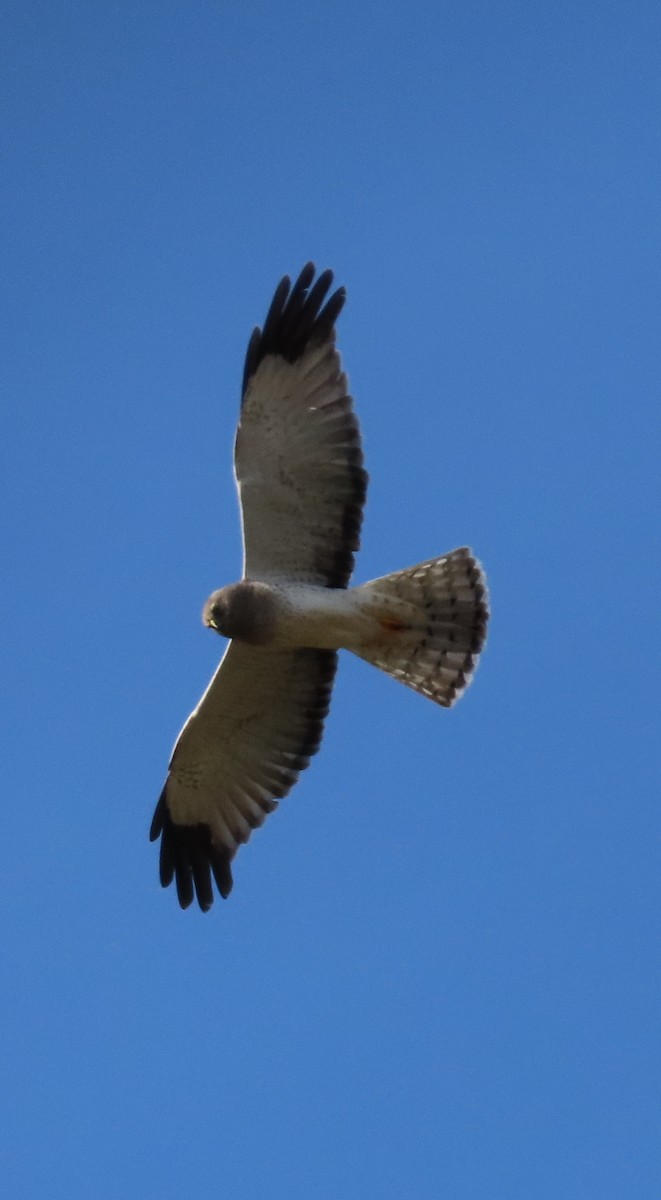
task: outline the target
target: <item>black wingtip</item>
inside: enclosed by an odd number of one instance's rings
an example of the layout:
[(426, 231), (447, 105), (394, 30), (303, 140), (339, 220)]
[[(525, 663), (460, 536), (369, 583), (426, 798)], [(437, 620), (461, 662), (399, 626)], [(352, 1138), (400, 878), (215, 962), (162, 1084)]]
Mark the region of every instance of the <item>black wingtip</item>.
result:
[(165, 801), (165, 787), (164, 787), (156, 806), (150, 827), (149, 836), (150, 843), (156, 841), (163, 829), (166, 814)]
[(243, 394), (263, 359), (269, 354), (278, 355), (293, 363), (305, 352), (309, 345), (332, 339), (334, 326), (346, 300), (346, 289), (341, 287), (328, 297), (333, 280), (333, 271), (327, 268), (314, 280), (316, 269), (314, 263), (307, 262), (292, 285), (289, 276), (284, 276), (276, 288), (262, 330), (258, 327), (254, 330), (247, 349), (243, 377)]
[(166, 887), (175, 882), (178, 901), (182, 909), (188, 909), (196, 897), (201, 911), (206, 912), (212, 907), (214, 898), (212, 882), (212, 874), (221, 897), (226, 900), (232, 889), (231, 852), (213, 843), (210, 827), (202, 823), (188, 826), (176, 824), (171, 818), (166, 801), (165, 787), (156, 806), (150, 829), (150, 840), (155, 841), (160, 835), (159, 876), (161, 886)]

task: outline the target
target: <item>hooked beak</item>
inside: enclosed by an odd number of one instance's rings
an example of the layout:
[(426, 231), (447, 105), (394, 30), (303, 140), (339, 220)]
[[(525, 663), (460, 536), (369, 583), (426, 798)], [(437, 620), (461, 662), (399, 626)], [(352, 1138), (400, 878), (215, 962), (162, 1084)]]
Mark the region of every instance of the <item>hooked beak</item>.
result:
[(205, 603), (202, 614), (203, 624), (207, 627), (219, 632), (217, 621), (214, 615), (212, 602), (208, 599)]

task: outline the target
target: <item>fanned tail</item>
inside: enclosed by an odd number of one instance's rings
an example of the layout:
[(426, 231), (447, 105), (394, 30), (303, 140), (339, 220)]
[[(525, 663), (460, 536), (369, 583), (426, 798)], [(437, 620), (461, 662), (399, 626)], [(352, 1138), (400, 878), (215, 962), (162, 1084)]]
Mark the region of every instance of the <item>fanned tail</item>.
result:
[(485, 641), (489, 612), (486, 579), (481, 567), (468, 548), (464, 547), (445, 555), (369, 582), (357, 590), (366, 594), (383, 630), (383, 638), (356, 651), (363, 658), (413, 689), (445, 707), (450, 707), (460, 696), (470, 681)]

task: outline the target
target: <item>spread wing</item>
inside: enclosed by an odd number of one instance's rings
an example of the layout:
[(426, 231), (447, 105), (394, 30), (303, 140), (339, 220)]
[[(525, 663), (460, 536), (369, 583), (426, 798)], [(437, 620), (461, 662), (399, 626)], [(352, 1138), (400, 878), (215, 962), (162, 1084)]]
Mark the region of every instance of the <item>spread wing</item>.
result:
[(235, 447), (235, 468), (242, 509), (245, 577), (264, 580), (283, 579), (345, 588), (353, 569), (354, 553), (358, 546), (368, 476), (364, 470), (359, 429), (335, 344), (334, 324), (346, 297), (342, 288), (325, 301), (334, 276), (327, 270), (311, 286), (316, 268), (308, 263), (292, 287), (286, 276), (276, 290), (263, 329), (255, 329), (246, 355), (241, 412)]
[(154, 815), (150, 833), (151, 841), (161, 836), (160, 876), (163, 887), (175, 880), (181, 908), (189, 907), (195, 894), (203, 912), (213, 904), (212, 872), (221, 895), (227, 898), (232, 886), (231, 861), (238, 848), (287, 794), (319, 746), (328, 710), (337, 657), (334, 651), (263, 649), (232, 641), (204, 696), (179, 735), (171, 760), (169, 774)]

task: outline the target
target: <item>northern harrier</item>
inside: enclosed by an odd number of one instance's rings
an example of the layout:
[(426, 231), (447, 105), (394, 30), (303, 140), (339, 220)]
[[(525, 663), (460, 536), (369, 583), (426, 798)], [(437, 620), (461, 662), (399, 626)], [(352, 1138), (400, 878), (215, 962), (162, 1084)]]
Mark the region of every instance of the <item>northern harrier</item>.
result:
[(160, 838), (160, 880), (165, 887), (175, 879), (180, 906), (187, 908), (196, 894), (200, 908), (206, 912), (213, 903), (212, 873), (221, 896), (227, 897), (232, 887), (231, 861), (239, 847), (290, 790), (320, 745), (340, 648), (348, 649), (444, 707), (450, 707), (468, 684), (485, 639), (488, 614), (485, 576), (469, 549), (463, 548), (354, 588), (348, 588), (357, 549), (367, 482), (358, 424), (335, 345), (335, 323), (346, 299), (342, 287), (328, 297), (334, 275), (306, 265), (293, 286), (286, 276), (276, 289), (263, 329), (255, 328), (246, 354), (241, 409), (235, 445), (235, 470), (243, 518), (244, 579), (214, 592), (203, 607), (203, 623), (231, 640), (207, 690), (179, 734), (151, 826), (150, 839)]

